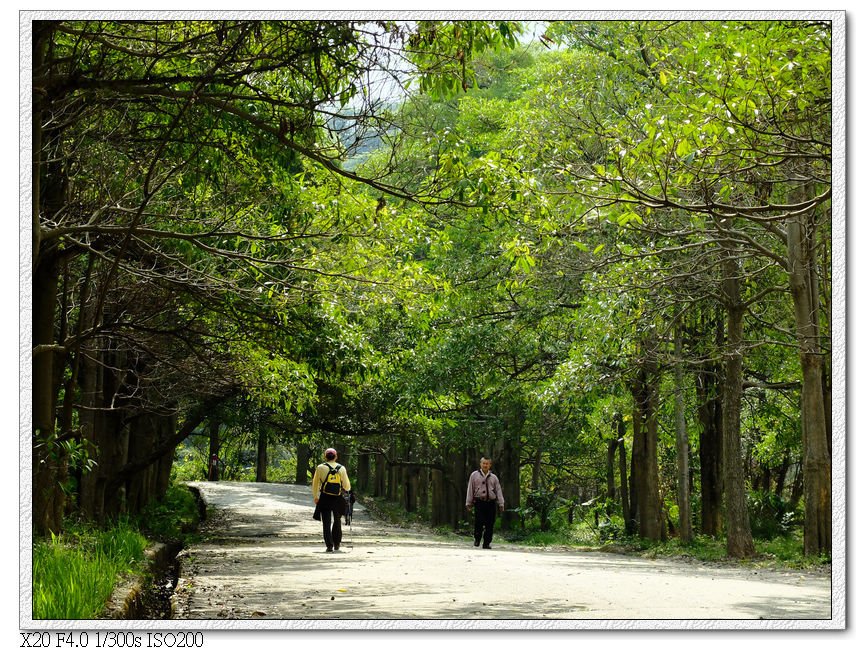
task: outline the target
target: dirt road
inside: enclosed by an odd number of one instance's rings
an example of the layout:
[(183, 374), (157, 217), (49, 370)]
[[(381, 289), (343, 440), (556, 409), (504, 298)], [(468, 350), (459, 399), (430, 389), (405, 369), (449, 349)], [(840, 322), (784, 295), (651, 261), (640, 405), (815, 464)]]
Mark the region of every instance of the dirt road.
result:
[(321, 538), (321, 524), (313, 519), (310, 489), (291, 485), (218, 482), (195, 483), (213, 514), (207, 524), (206, 540), (183, 552), (174, 619), (254, 620), (259, 619), (379, 619), (474, 619), (751, 620), (830, 619), (831, 593), (829, 576), (747, 569), (676, 560), (652, 560), (608, 553), (541, 550), (495, 542), (492, 550), (475, 549), (469, 539), (456, 541), (375, 523), (357, 503), (352, 530), (346, 528), (341, 552), (327, 554)]

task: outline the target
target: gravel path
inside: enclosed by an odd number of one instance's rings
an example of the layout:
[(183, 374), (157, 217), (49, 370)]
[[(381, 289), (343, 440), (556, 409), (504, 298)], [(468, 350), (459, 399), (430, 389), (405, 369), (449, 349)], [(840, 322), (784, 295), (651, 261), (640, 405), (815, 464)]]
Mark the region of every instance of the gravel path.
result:
[(469, 539), (455, 541), (374, 522), (358, 503), (351, 532), (346, 527), (341, 552), (325, 554), (320, 523), (312, 519), (313, 506), (309, 488), (294, 485), (202, 482), (191, 484), (200, 491), (212, 514), (205, 527), (205, 540), (182, 553), (181, 574), (175, 598), (175, 619), (203, 619), (227, 621), (266, 619), (297, 620), (515, 619), (672, 620), (823, 620), (831, 618), (830, 576), (721, 566), (671, 559), (652, 560), (608, 553), (534, 549), (493, 542), (493, 550), (475, 549)]

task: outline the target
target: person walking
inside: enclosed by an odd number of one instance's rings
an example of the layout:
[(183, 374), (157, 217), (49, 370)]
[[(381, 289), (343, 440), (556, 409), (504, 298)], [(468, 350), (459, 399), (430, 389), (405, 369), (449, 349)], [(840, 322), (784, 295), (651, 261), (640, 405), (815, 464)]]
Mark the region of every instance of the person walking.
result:
[(342, 495), (343, 491), (347, 492), (352, 488), (345, 467), (336, 462), (337, 458), (337, 453), (335, 449), (329, 447), (324, 454), (325, 462), (317, 466), (313, 477), (312, 488), (314, 502), (316, 506), (314, 518), (322, 520), (324, 542), (326, 546), (326, 552), (339, 551), (342, 535), (341, 517), (346, 514), (346, 501)]
[(469, 479), (466, 500), (466, 508), (470, 513), (474, 508), (474, 546), (479, 546), (483, 538), (483, 549), (490, 549), (492, 539), (497, 507), (499, 512), (504, 512), (504, 498), (499, 480), (496, 475), (491, 472), (492, 461), (485, 456), (480, 459), (480, 469), (473, 472)]

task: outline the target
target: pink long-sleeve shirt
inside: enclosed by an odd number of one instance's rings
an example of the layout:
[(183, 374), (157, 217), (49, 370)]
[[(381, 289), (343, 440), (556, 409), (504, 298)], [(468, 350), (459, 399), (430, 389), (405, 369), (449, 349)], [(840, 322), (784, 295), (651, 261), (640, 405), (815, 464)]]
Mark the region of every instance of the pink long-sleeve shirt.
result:
[(497, 501), (500, 507), (504, 508), (504, 499), (498, 478), (491, 471), (484, 475), (481, 470), (475, 470), (471, 475), (469, 479), (466, 498), (466, 506), (471, 506), (477, 500), (493, 500)]

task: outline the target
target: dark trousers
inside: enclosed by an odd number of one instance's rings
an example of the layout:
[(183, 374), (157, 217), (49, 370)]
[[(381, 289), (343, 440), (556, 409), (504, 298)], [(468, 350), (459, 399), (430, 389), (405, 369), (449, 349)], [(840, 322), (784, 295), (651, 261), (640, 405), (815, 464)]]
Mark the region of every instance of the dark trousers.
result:
[(474, 504), (475, 517), (474, 528), (474, 538), (476, 542), (480, 541), (483, 536), (483, 546), (489, 546), (492, 540), (497, 508), (497, 501), (483, 501), (477, 500)]
[(339, 547), (341, 543), (342, 537), (341, 516), (328, 509), (321, 511), (321, 517), (323, 528), (323, 533), (325, 544), (328, 548)]

